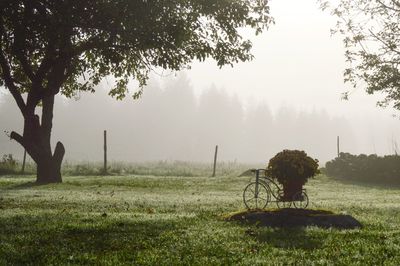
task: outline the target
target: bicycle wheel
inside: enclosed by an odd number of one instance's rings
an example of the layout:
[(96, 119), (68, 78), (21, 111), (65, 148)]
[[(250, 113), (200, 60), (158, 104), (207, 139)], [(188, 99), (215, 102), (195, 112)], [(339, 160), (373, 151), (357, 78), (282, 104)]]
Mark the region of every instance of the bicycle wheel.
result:
[(245, 205), (247, 209), (262, 209), (266, 207), (270, 200), (270, 196), (269, 191), (265, 185), (261, 183), (259, 183), (253, 182), (246, 186), (244, 190), (243, 195), (243, 200)]
[(278, 193), (277, 201), (276, 202), (277, 206), (279, 209), (290, 208), (292, 203), (291, 201), (283, 200), (284, 198), (284, 194), (283, 190), (279, 190)]
[(309, 203), (309, 201), (308, 196), (304, 190), (300, 192), (297, 192), (293, 197), (293, 204), (295, 208), (300, 209), (306, 209)]

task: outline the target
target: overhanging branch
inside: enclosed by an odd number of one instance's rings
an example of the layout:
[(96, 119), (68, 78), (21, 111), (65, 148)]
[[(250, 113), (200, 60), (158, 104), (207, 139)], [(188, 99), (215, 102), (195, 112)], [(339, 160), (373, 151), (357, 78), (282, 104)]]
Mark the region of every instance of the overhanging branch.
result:
[(10, 135), (10, 138), (14, 140), (20, 144), (28, 153), (35, 162), (37, 162), (37, 158), (39, 158), (39, 153), (37, 149), (32, 143), (29, 143), (29, 141), (25, 141), (25, 140), (21, 135), (16, 132), (12, 131)]
[(23, 69), (25, 73), (32, 82), (34, 78), (34, 74), (32, 66), (29, 64), (26, 53), (26, 41), (27, 19), (28, 21), (27, 16), (28, 16), (30, 11), (28, 7), (29, 5), (25, 7), (24, 17), (22, 22), (18, 21), (17, 17), (12, 17), (12, 21), (15, 26), (14, 36), (14, 42), (12, 46), (12, 50), (16, 56), (16, 57), (20, 62)]
[(24, 116), (25, 116), (26, 110), (26, 105), (23, 99), (21, 94), (12, 79), (10, 67), (5, 57), (1, 48), (0, 49), (0, 65), (2, 69), (2, 77), (4, 81), (6, 86), (12, 95), (16, 102), (23, 115)]
[(54, 58), (55, 48), (53, 44), (52, 43), (48, 45), (46, 50), (45, 55), (36, 73), (35, 77), (35, 81), (39, 81), (43, 80), (46, 74), (51, 68), (54, 63)]
[(396, 12), (400, 12), (400, 2), (398, 2), (393, 0), (391, 1), (394, 5), (398, 7), (398, 8), (393, 7), (388, 5), (380, 0), (377, 0), (377, 1), (381, 6), (385, 8)]
[(400, 8), (400, 1), (395, 0), (391, 0), (391, 2), (395, 5)]
[(370, 33), (372, 37), (373, 37), (378, 41), (384, 45), (387, 49), (399, 55), (400, 55), (400, 51), (396, 49), (391, 45), (381, 38), (371, 30), (369, 30)]
[(26, 148), (25, 145), (25, 143), (23, 137), (19, 134), (13, 131), (12, 131), (10, 135), (10, 138), (16, 141), (25, 148)]

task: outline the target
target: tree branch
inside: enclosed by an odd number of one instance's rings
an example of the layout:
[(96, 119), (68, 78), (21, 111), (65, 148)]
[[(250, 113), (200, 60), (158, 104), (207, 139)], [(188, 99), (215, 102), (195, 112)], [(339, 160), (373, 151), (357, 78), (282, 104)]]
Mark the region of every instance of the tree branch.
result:
[(35, 81), (38, 82), (44, 79), (44, 78), (46, 74), (54, 63), (54, 58), (55, 48), (53, 44), (51, 43), (48, 44), (45, 55), (36, 73), (35, 77)]
[(400, 12), (400, 2), (399, 2), (392, 0), (391, 2), (397, 6), (399, 7), (399, 9), (389, 6), (385, 3), (380, 0), (376, 0), (381, 6), (385, 8), (396, 12)]
[(13, 131), (12, 131), (10, 135), (10, 138), (16, 141), (22, 146), (25, 148), (26, 148), (25, 146), (25, 142), (22, 136), (19, 134)]
[(25, 117), (26, 111), (26, 105), (22, 97), (22, 96), (14, 82), (12, 77), (10, 67), (3, 53), (3, 51), (0, 46), (0, 65), (2, 69), (2, 77), (4, 81), (6, 86), (14, 98), (16, 102), (24, 117)]
[(34, 81), (34, 75), (33, 70), (28, 61), (22, 49), (18, 48), (19, 47), (14, 47), (13, 50), (16, 56), (16, 57), (20, 62), (25, 74), (26, 74), (31, 81)]
[(12, 131), (10, 135), (10, 138), (14, 140), (20, 144), (28, 153), (35, 162), (37, 162), (37, 160), (39, 157), (39, 153), (35, 147), (35, 146), (28, 142), (26, 142), (24, 138), (19, 134), (13, 131)]
[(61, 165), (61, 163), (65, 154), (65, 150), (64, 146), (61, 142), (57, 142), (54, 153), (53, 158), (57, 163), (57, 164)]
[(99, 48), (99, 49), (109, 47), (113, 45), (113, 41), (112, 41), (115, 36), (109, 37), (109, 39), (105, 40), (100, 36), (97, 35), (90, 38), (86, 41), (75, 47), (76, 48), (72, 50), (72, 55), (74, 56), (78, 56), (82, 54), (84, 52), (92, 49)]
[(391, 0), (391, 2), (395, 5), (400, 8), (400, 2), (396, 0)]
[(400, 55), (400, 51), (395, 49), (392, 47), (386, 42), (381, 38), (375, 34), (372, 30), (369, 30), (369, 31), (371, 35), (372, 36), (377, 40), (383, 44), (386, 48), (395, 53), (399, 55)]
[(34, 78), (34, 73), (32, 67), (28, 62), (28, 61), (27, 57), (25, 53), (26, 49), (25, 44), (26, 46), (26, 38), (27, 22), (27, 18), (29, 14), (29, 7), (30, 5), (25, 3), (25, 7), (23, 20), (22, 21), (23, 25), (18, 21), (17, 17), (12, 17), (12, 21), (15, 27), (14, 40), (14, 42), (12, 46), (12, 50), (16, 56), (16, 57), (20, 62), (23, 69), (25, 73), (32, 82)]

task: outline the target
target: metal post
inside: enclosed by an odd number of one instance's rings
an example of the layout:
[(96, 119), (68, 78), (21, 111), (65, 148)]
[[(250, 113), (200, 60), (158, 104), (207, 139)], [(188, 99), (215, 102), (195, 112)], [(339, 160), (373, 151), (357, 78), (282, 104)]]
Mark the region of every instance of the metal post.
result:
[(104, 130), (104, 174), (108, 173), (107, 172), (107, 132), (108, 131)]
[(216, 145), (214, 158), (214, 162), (213, 173), (212, 177), (215, 177), (216, 171), (217, 156), (218, 152), (218, 145)]
[(337, 156), (339, 159), (340, 155), (340, 139), (338, 135), (337, 137)]
[(27, 153), (25, 148), (24, 153), (22, 167), (21, 172), (23, 175), (25, 171), (26, 157), (26, 153)]

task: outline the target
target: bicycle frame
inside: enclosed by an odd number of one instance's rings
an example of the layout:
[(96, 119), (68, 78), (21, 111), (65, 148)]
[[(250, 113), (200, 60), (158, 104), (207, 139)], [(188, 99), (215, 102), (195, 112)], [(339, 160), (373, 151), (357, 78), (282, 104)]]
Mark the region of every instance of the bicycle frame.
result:
[[(279, 193), (275, 194), (274, 191), (274, 189), (271, 189), (271, 184), (277, 190), (275, 191), (280, 191), (281, 189), (281, 187), (275, 182), (270, 178), (267, 177), (265, 172), (267, 171), (264, 169), (255, 169), (251, 171), (254, 172), (255, 172), (256, 180), (256, 192), (255, 190), (256, 195), (255, 195), (257, 198), (258, 194), (258, 185), (261, 181), (267, 187), (269, 191), (276, 201), (279, 200)], [(263, 177), (260, 176), (260, 172), (262, 172), (263, 171), (265, 173)]]
[[(283, 199), (284, 193), (283, 188), (276, 182), (271, 178), (268, 177), (266, 173), (266, 169), (252, 169), (251, 172), (255, 173), (255, 182), (252, 178), (249, 183), (246, 187), (243, 192), (243, 200), (245, 204), (248, 209), (262, 207), (260, 208), (265, 208), (269, 202), (275, 202), (279, 208), (290, 208), (292, 204), (296, 208), (306, 208), (309, 202), (308, 197), (304, 188), (301, 192), (296, 193), (291, 200)], [(260, 199), (261, 201), (257, 200)]]

